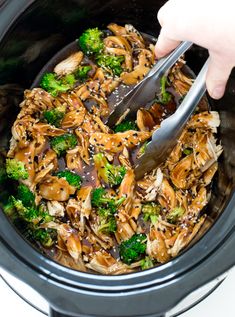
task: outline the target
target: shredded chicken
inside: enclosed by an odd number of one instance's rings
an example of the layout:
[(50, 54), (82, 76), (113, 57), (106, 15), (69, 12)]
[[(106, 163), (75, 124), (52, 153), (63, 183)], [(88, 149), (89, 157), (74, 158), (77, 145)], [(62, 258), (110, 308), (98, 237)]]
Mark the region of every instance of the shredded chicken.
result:
[[(31, 230), (36, 229), (48, 238), (44, 244), (34, 237), (43, 249), (51, 248), (55, 260), (62, 264), (78, 270), (106, 274), (123, 274), (135, 271), (141, 268), (147, 256), (154, 266), (168, 261), (191, 243), (207, 218), (204, 207), (209, 203), (212, 180), (219, 167), (218, 159), (224, 149), (215, 137), (220, 123), (219, 114), (215, 111), (209, 111), (205, 99), (199, 104), (197, 113), (192, 115), (180, 137), (177, 144), (165, 162), (139, 180), (135, 179), (134, 166), (137, 158), (143, 154), (153, 132), (167, 116), (171, 115), (177, 108), (179, 98), (185, 95), (194, 81), (183, 72), (184, 59), (180, 59), (167, 74), (166, 86), (168, 102), (161, 100), (161, 92), (156, 91), (157, 100), (153, 100), (149, 106), (141, 105), (129, 128), (123, 128), (128, 118), (128, 111), (123, 114), (114, 128), (105, 124), (107, 117), (111, 110), (110, 99), (115, 99), (123, 87), (135, 84), (142, 80), (154, 64), (153, 44), (147, 44), (144, 37), (130, 23), (123, 26), (112, 23), (108, 25), (109, 32), (101, 37), (103, 50), (99, 53), (109, 57), (121, 59), (119, 72), (115, 73), (109, 66), (98, 65), (96, 58), (81, 51), (73, 53), (53, 68), (59, 82), (72, 75), (76, 82), (71, 90), (55, 93), (50, 93), (40, 88), (24, 91), (24, 99), (20, 105), (20, 111), (12, 127), (12, 136), (7, 156), (8, 160), (14, 159), (23, 166), (27, 175), (18, 179), (19, 184), (27, 186), (31, 192), (34, 201), (18, 213), (21, 220), (27, 215), (25, 224)], [(125, 258), (120, 250), (126, 243), (133, 257), (131, 241), (137, 236), (143, 237), (143, 252), (134, 259)], [(90, 70), (86, 78), (76, 80), (77, 70), (86, 65)], [(21, 206), (17, 199), (16, 215)], [(14, 193), (17, 181), (13, 182)]]

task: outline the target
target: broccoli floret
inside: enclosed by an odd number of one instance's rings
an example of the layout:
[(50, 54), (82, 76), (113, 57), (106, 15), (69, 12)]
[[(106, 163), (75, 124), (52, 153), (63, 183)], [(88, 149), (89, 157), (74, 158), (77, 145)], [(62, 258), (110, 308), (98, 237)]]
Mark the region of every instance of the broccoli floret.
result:
[(75, 75), (76, 78), (82, 81), (86, 79), (87, 79), (89, 71), (93, 68), (89, 65), (83, 65), (85, 66), (81, 66), (76, 70)]
[(182, 217), (185, 212), (185, 209), (182, 207), (181, 206), (173, 208), (169, 214), (168, 214), (167, 218), (168, 222), (173, 223), (171, 224), (175, 224), (178, 220), (181, 216)]
[(32, 222), (25, 221), (22, 217), (17, 217), (13, 219), (14, 226), (15, 225), (19, 231), (23, 234), (25, 238), (31, 242), (31, 243), (40, 242), (42, 246), (46, 247), (50, 247), (55, 243), (57, 236), (57, 230), (53, 229), (43, 228), (40, 227), (41, 224), (35, 224)]
[(24, 220), (27, 222), (32, 223), (35, 225), (39, 223), (52, 221), (53, 219), (45, 210), (39, 207), (34, 206), (32, 207), (26, 207), (24, 206), (22, 201), (12, 196), (11, 196), (14, 206), (17, 211), (19, 216)]
[(100, 187), (101, 188), (97, 188), (92, 191), (92, 195), (91, 202), (93, 207), (101, 208), (100, 211), (102, 213), (107, 213), (107, 216), (116, 212), (118, 207), (124, 202), (125, 198), (126, 197), (122, 197), (118, 199), (110, 198), (104, 188)]
[(41, 80), (40, 86), (45, 90), (55, 97), (60, 93), (66, 92), (71, 89), (72, 89), (76, 80), (75, 79), (74, 75), (68, 75), (66, 76), (62, 79), (58, 79), (54, 73), (45, 73)]
[(23, 162), (19, 161), (16, 159), (6, 159), (6, 171), (9, 178), (16, 180), (23, 179), (27, 179), (29, 175), (28, 176), (28, 171), (27, 171)]
[(139, 155), (143, 155), (145, 153), (147, 146), (147, 145), (150, 143), (146, 141), (140, 148), (138, 154)]
[(55, 234), (56, 231), (52, 229), (46, 229), (39, 228), (32, 230), (31, 233), (33, 239), (40, 242), (43, 246), (48, 248), (52, 246), (54, 244), (55, 236), (54, 238)]
[(5, 158), (4, 156), (0, 154), (0, 185), (4, 184), (7, 180), (8, 179), (6, 169), (5, 162)]
[(123, 71), (122, 65), (125, 59), (124, 56), (106, 55), (100, 54), (96, 59), (98, 66), (102, 67), (102, 68), (111, 70), (114, 75), (119, 76)]
[(4, 184), (6, 181), (8, 177), (7, 178), (7, 173), (5, 167), (4, 166), (0, 166), (0, 184)]
[(135, 122), (133, 121), (129, 121), (125, 120), (123, 121), (119, 124), (118, 124), (114, 127), (114, 131), (115, 133), (128, 131), (131, 130), (138, 130), (138, 128)]
[(167, 76), (162, 76), (161, 80), (160, 81), (161, 89), (160, 93), (158, 97), (155, 101), (165, 105), (169, 103), (171, 101), (172, 97), (172, 95), (170, 93), (166, 91), (167, 80)]
[(146, 256), (143, 260), (142, 258), (140, 265), (141, 265), (141, 269), (144, 270), (151, 268), (155, 265), (154, 264), (150, 257)]
[(143, 217), (144, 221), (148, 221), (149, 219), (154, 225), (157, 222), (159, 214), (161, 210), (161, 206), (153, 202), (151, 202), (143, 205), (142, 209)]
[(95, 54), (99, 53), (103, 50), (104, 46), (102, 39), (103, 32), (101, 31), (97, 28), (90, 28), (85, 31), (82, 34), (79, 38), (78, 42), (80, 47), (84, 53), (89, 55), (91, 54)]
[(124, 241), (120, 244), (119, 249), (120, 257), (123, 262), (127, 264), (130, 264), (138, 260), (145, 254), (146, 248), (146, 239), (147, 241), (146, 235), (142, 234), (135, 234), (128, 240)]
[(56, 109), (49, 110), (44, 112), (43, 115), (44, 119), (46, 119), (46, 120), (49, 124), (53, 125), (58, 128), (61, 126), (61, 122), (65, 114), (65, 112), (63, 112), (55, 108)]
[(101, 232), (106, 233), (108, 234), (116, 232), (117, 228), (117, 226), (116, 221), (114, 216), (109, 216), (111, 217), (103, 218), (102, 217), (98, 230)]
[(35, 196), (26, 185), (22, 184), (20, 184), (17, 188), (17, 193), (16, 198), (21, 201), (22, 201), (22, 204), (26, 207), (31, 207), (35, 205)]
[(57, 177), (66, 179), (67, 182), (72, 186), (77, 187), (75, 188), (80, 189), (81, 185), (81, 177), (75, 173), (68, 170), (64, 170), (64, 171), (57, 172), (56, 175)]
[(101, 178), (105, 182), (111, 186), (119, 185), (122, 181), (124, 177), (126, 172), (126, 168), (123, 166), (117, 166), (110, 164), (106, 158), (103, 153), (99, 153), (93, 156), (93, 157), (95, 165), (96, 171), (97, 169), (98, 177)]
[(72, 89), (75, 83), (76, 83), (76, 79), (74, 74), (68, 74), (66, 75), (61, 78), (61, 82), (64, 84), (67, 84), (71, 86)]
[(124, 197), (123, 197), (119, 199), (109, 198), (106, 192), (103, 188), (97, 188), (93, 190), (91, 202), (92, 202), (92, 206), (98, 208), (98, 214), (100, 219), (99, 230), (100, 231), (106, 233), (111, 233), (116, 231), (117, 229), (116, 221), (114, 215), (117, 211), (117, 208), (122, 204), (125, 199)]
[(189, 147), (187, 149), (186, 147), (183, 151), (183, 153), (185, 156), (189, 155), (193, 153), (193, 149)]
[(52, 148), (57, 154), (59, 156), (61, 156), (65, 154), (67, 150), (73, 149), (77, 144), (77, 139), (75, 135), (67, 133), (68, 134), (66, 134), (52, 138), (50, 143)]
[(109, 204), (112, 199), (109, 197), (107, 197), (107, 194), (104, 188), (100, 187), (101, 188), (97, 188), (92, 191), (92, 197), (91, 201), (93, 206), (95, 207), (99, 207), (105, 204)]
[(7, 200), (2, 206), (2, 207), (5, 213), (10, 217), (14, 214), (15, 210), (15, 206), (11, 196), (10, 197), (9, 196)]
[(14, 198), (16, 197), (11, 196), (11, 198), (13, 202), (14, 206), (16, 209), (20, 217), (26, 221), (31, 222), (37, 223), (40, 222), (41, 218), (39, 220), (38, 217), (38, 212), (36, 208), (32, 207), (27, 208), (27, 207), (24, 206), (21, 200)]

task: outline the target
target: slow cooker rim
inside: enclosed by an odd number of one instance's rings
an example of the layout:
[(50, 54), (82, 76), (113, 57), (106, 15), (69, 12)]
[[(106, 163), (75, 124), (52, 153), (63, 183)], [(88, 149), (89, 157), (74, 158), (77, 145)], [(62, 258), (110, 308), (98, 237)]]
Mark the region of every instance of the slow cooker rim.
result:
[(6, 15), (2, 15), (0, 21), (0, 43), (5, 36), (6, 36), (10, 29), (14, 26), (15, 22), (19, 19), (22, 14), (23, 13), (32, 6), (34, 5), (35, 1), (36, 0), (25, 0), (17, 1), (5, 0), (1, 5), (0, 7), (2, 11), (7, 10), (8, 14)]

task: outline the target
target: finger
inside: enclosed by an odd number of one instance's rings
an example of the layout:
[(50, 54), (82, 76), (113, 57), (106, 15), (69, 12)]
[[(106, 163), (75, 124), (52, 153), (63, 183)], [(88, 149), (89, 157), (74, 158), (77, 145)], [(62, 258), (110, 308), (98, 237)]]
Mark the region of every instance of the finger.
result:
[(165, 34), (161, 31), (157, 42), (155, 46), (155, 54), (157, 58), (160, 58), (166, 55), (176, 48), (180, 43), (180, 41), (173, 40), (164, 35)]
[(210, 57), (210, 62), (208, 68), (207, 76), (206, 80), (206, 84), (209, 95), (214, 99), (220, 99), (224, 94), (227, 82), (228, 79), (232, 69), (232, 66), (223, 59), (215, 55)]

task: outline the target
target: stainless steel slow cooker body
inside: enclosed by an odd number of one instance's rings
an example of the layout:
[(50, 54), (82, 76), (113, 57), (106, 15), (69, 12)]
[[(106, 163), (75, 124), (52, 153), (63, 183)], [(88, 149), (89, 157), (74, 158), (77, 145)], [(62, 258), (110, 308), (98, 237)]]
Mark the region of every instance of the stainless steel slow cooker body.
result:
[[(10, 223), (4, 214), (0, 211), (0, 265), (9, 272), (30, 285), (48, 301), (51, 307), (50, 316), (163, 316), (189, 294), (222, 274), (235, 264), (234, 246), (235, 242), (235, 196), (234, 192), (235, 140), (235, 102), (234, 78), (232, 74), (225, 97), (217, 103), (211, 102), (212, 107), (220, 112), (221, 120), (220, 137), (224, 150), (217, 179), (214, 183), (211, 200), (208, 209), (211, 219), (211, 227), (193, 246), (171, 261), (161, 266), (145, 271), (119, 276), (103, 276), (78, 272), (59, 265), (41, 254), (24, 240)], [(128, 2), (119, 0), (104, 1), (80, 0), (43, 1), (8, 0), (0, 2), (0, 118), (1, 143), (7, 142), (11, 124), (16, 114), (16, 106), (22, 97), (23, 90), (29, 87), (36, 75), (47, 61), (60, 49), (75, 39), (85, 28), (96, 26), (103, 27), (113, 21), (121, 24), (132, 23), (141, 31), (156, 36), (160, 30), (157, 21), (157, 11), (165, 1), (143, 1), (132, 0)], [(191, 68), (197, 73), (206, 58), (206, 51), (196, 46), (186, 56)]]

